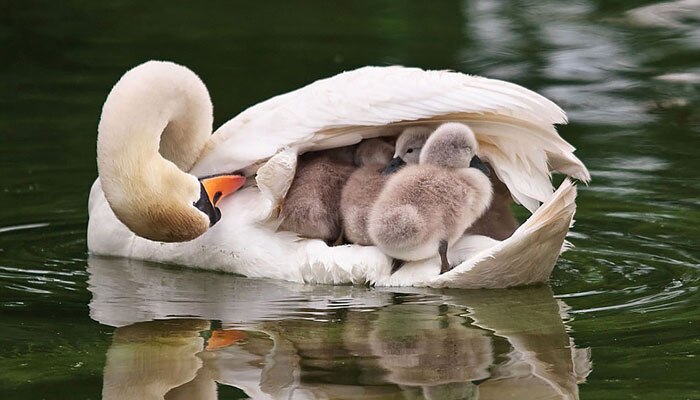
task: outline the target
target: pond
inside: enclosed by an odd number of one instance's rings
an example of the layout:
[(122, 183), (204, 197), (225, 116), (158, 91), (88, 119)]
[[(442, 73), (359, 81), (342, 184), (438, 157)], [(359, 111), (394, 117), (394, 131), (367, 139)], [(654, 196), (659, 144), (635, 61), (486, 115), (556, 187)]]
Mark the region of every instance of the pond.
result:
[[(0, 399), (135, 399), (337, 398), (416, 399), (535, 399), (586, 398), (699, 399), (700, 349), (700, 156), (700, 1), (689, 0), (667, 2), (582, 0), (567, 2), (544, 1), (330, 2), (213, 2), (204, 7), (168, 2), (4, 2), (0, 23)], [(590, 186), (580, 185), (576, 222), (569, 239), (576, 247), (562, 255), (548, 285), (506, 290), (442, 290), (309, 285), (251, 279), (173, 266), (89, 256), (86, 248), (87, 194), (96, 175), (95, 154), (96, 125), (107, 92), (125, 70), (148, 59), (173, 60), (195, 70), (211, 90), (217, 126), (252, 104), (319, 79), (359, 66), (396, 64), (453, 70), (512, 81), (544, 94), (566, 109), (571, 123), (558, 129), (593, 173)]]

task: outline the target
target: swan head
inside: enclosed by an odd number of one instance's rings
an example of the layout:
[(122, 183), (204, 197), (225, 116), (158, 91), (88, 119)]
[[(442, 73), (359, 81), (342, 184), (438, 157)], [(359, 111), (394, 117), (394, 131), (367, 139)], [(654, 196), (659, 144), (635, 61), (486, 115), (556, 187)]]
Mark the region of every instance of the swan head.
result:
[(211, 177), (200, 179), (188, 173), (209, 141), (212, 132), (213, 110), (208, 91), (198, 76), (185, 67), (169, 62), (149, 61), (130, 70), (117, 82), (105, 101), (98, 128), (97, 155), (98, 172), (105, 197), (116, 217), (137, 235), (154, 241), (173, 242), (189, 241), (203, 234), (222, 217), (217, 204), (225, 196), (241, 187), (246, 179), (238, 174)]
[(466, 125), (459, 123), (446, 123), (439, 126), (427, 140), (419, 157), (419, 163), (437, 165), (450, 168), (467, 168), (472, 167), (480, 170), (489, 177), (490, 173), (487, 166), (477, 157), (478, 147), (478, 142), (473, 131)]
[(218, 207), (223, 198), (239, 189), (246, 182), (242, 175), (222, 175), (199, 179), (183, 172), (173, 164), (150, 163), (141, 174), (101, 175), (102, 185), (111, 208), (119, 220), (137, 235), (150, 240), (165, 242), (180, 242), (192, 240), (200, 236), (221, 219), (221, 212)]
[(396, 143), (394, 157), (384, 171), (385, 175), (391, 174), (404, 165), (409, 164), (419, 164), (419, 155), (428, 138), (435, 129), (425, 126), (411, 126), (403, 130)]

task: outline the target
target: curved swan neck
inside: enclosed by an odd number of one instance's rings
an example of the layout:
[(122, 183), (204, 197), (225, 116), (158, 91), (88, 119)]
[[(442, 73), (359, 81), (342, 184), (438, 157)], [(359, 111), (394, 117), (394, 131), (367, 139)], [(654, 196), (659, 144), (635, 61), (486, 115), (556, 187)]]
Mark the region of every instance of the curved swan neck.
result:
[[(213, 109), (207, 89), (198, 77), (189, 69), (172, 63), (151, 61), (136, 67), (126, 73), (115, 85), (104, 104), (98, 130), (98, 164), (107, 151), (110, 163), (116, 158), (123, 159), (122, 155), (135, 158), (138, 154), (161, 155), (184, 171), (189, 171), (211, 134), (213, 121)], [(133, 143), (139, 143), (138, 149)]]
[[(196, 161), (212, 133), (213, 111), (208, 91), (200, 79), (189, 69), (172, 63), (149, 61), (130, 70), (116, 83), (105, 102), (98, 128), (97, 153), (98, 170), (105, 195), (117, 217), (136, 233), (154, 240), (175, 240), (188, 236), (197, 237), (192, 232), (182, 235), (173, 231), (192, 225), (192, 229), (207, 229), (206, 216), (191, 206), (200, 196), (200, 185), (195, 176), (186, 173)], [(155, 228), (163, 232), (152, 233)]]

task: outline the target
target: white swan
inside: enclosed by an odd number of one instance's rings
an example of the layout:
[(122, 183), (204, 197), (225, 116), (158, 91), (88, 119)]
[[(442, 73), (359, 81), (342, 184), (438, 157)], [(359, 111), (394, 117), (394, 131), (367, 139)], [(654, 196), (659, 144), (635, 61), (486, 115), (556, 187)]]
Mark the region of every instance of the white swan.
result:
[[(88, 248), (92, 254), (127, 257), (299, 282), (456, 287), (505, 287), (546, 281), (561, 250), (575, 210), (576, 189), (567, 178), (553, 195), (550, 168), (587, 182), (591, 177), (583, 164), (573, 154), (574, 148), (557, 134), (553, 124), (567, 122), (563, 111), (545, 97), (510, 83), (451, 72), (398, 67), (366, 67), (322, 80), (249, 108), (211, 134), (212, 106), (204, 84), (187, 68), (171, 63), (150, 61), (127, 72), (115, 86), (104, 104), (98, 135), (98, 167), (100, 175), (91, 189), (89, 203)], [(404, 125), (437, 123), (456, 120), (470, 125), (479, 141), (481, 158), (489, 162), (517, 201), (534, 213), (511, 237), (501, 243), (476, 236), (462, 238), (449, 255), (450, 261), (462, 263), (441, 276), (439, 259), (408, 263), (396, 274), (390, 275), (390, 259), (374, 247), (352, 245), (329, 247), (320, 240), (301, 239), (291, 232), (275, 232), (275, 213), (294, 176), (297, 153), (348, 145), (369, 137), (397, 134)], [(204, 196), (197, 178), (243, 170), (257, 182), (220, 201), (221, 221), (208, 228), (215, 220), (192, 205)], [(135, 235), (133, 229), (143, 236), (176, 241), (200, 235), (193, 240), (174, 243), (154, 242)], [(186, 222), (199, 217), (197, 230), (193, 231)]]

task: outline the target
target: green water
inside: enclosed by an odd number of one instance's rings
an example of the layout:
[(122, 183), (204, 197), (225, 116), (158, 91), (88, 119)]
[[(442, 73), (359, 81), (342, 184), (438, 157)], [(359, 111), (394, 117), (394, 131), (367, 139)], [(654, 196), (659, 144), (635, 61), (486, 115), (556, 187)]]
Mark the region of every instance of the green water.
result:
[[(700, 399), (700, 311), (700, 249), (700, 139), (700, 5), (695, 1), (665, 3), (580, 0), (572, 2), (537, 1), (345, 2), (221, 2), (194, 9), (194, 2), (0, 2), (0, 399), (61, 399), (140, 398), (147, 387), (155, 398), (180, 399), (276, 398), (503, 399), (583, 398), (588, 399)], [(125, 70), (148, 59), (167, 59), (187, 65), (199, 74), (211, 91), (218, 126), (251, 104), (326, 76), (367, 64), (397, 64), (450, 69), (513, 81), (545, 94), (566, 109), (572, 123), (559, 129), (593, 173), (592, 185), (580, 188), (576, 226), (569, 239), (577, 246), (560, 259), (548, 286), (500, 291), (468, 291), (309, 286), (264, 281), (116, 259), (90, 258), (86, 252), (86, 196), (96, 173), (94, 156), (97, 119), (107, 92)], [(211, 348), (223, 334), (230, 346)]]

